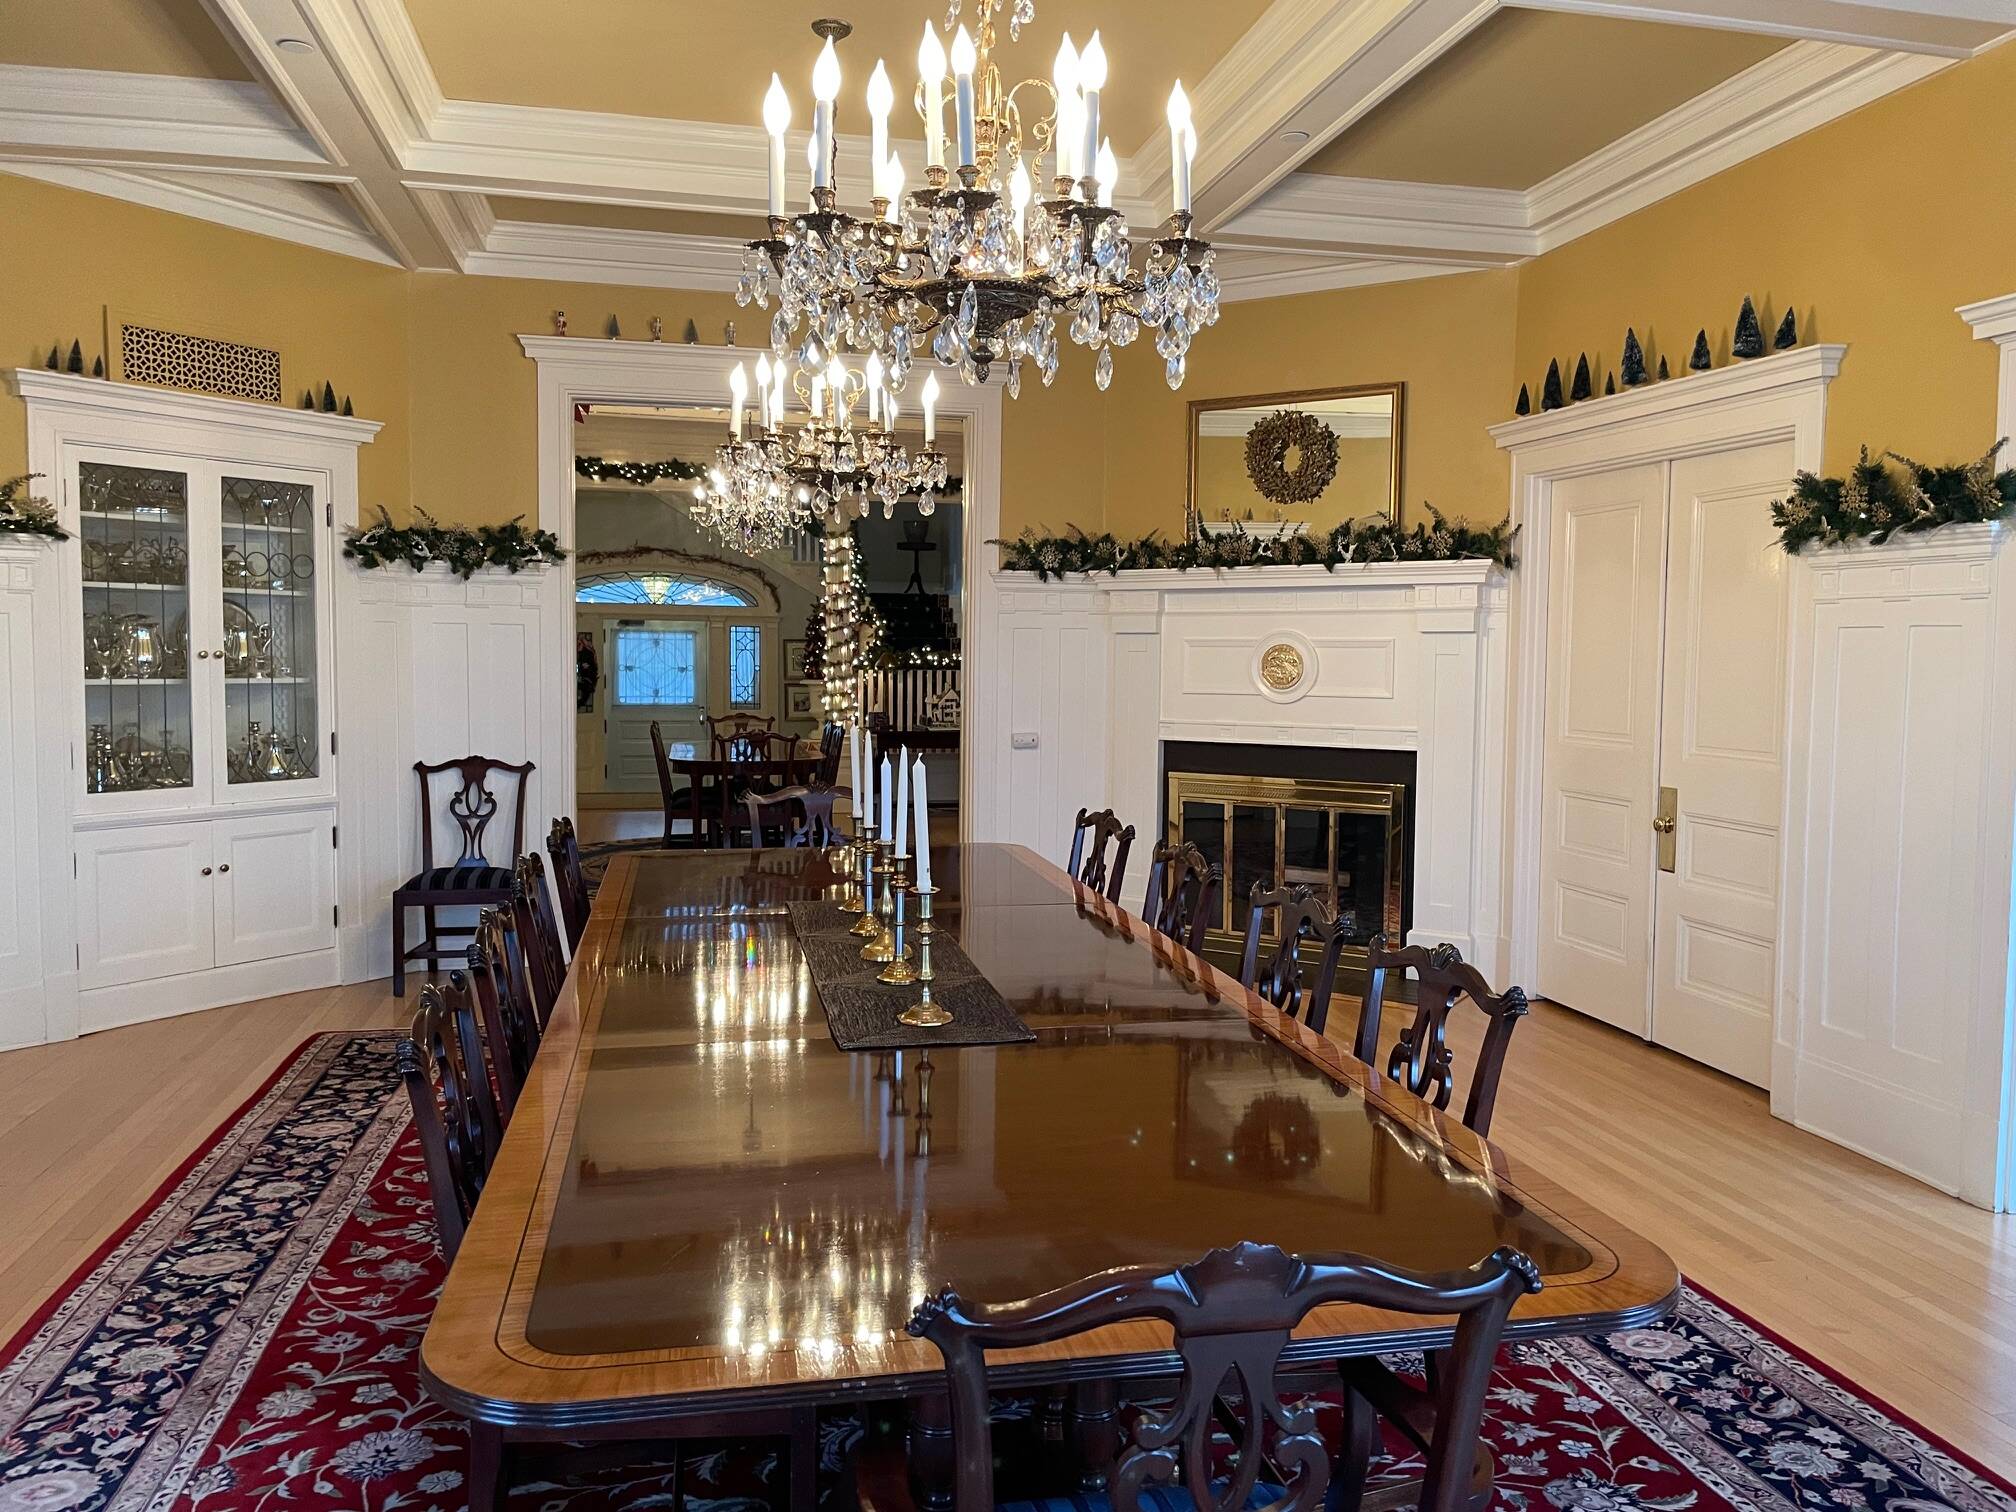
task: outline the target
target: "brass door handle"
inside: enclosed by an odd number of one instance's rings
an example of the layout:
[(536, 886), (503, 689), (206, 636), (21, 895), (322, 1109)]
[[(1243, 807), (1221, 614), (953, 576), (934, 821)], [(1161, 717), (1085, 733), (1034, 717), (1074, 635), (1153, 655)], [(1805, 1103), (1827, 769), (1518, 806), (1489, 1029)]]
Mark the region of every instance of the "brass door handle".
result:
[(1671, 834), (1675, 831), (1676, 822), (1673, 817), (1661, 816), (1654, 819), (1652, 826), (1655, 831), (1660, 834)]

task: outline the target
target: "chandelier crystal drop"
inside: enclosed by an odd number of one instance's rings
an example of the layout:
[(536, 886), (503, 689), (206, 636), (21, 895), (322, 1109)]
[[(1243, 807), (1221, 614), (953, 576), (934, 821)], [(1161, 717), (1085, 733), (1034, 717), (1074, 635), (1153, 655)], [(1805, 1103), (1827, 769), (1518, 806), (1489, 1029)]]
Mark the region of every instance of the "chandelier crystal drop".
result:
[[(976, 385), (1002, 364), (1010, 396), (1019, 395), (1025, 366), (1047, 386), (1059, 371), (1060, 335), (1096, 353), (1095, 379), (1103, 391), (1113, 378), (1113, 352), (1150, 333), (1171, 389), (1181, 386), (1194, 335), (1219, 319), (1220, 288), (1212, 245), (1193, 235), (1189, 177), (1198, 142), (1180, 81), (1167, 106), (1174, 210), (1138, 258), (1133, 232), (1114, 202), (1119, 165), (1099, 122), (1108, 64), (1098, 32), (1080, 52), (1065, 33), (1049, 79), (1029, 79), (1005, 89), (994, 57), (997, 14), (1006, 9), (1011, 41), (1034, 21), (1034, 0), (950, 0), (945, 20), (950, 52), (927, 20), (918, 56), (916, 106), (925, 127), (925, 184), (905, 194), (902, 165), (888, 147), (889, 80), (879, 59), (866, 91), (871, 120), (871, 215), (864, 219), (837, 209), (834, 140), (841, 71), (828, 22), (814, 25), (827, 39), (813, 72), (814, 108), (808, 209), (787, 214), (785, 134), (792, 118), (789, 97), (774, 73), (763, 108), (769, 139), (769, 234), (748, 244), (737, 292), (738, 303), (771, 310), (770, 347), (781, 366), (809, 379), (838, 351), (872, 353), (882, 361), (888, 391), (902, 394), (915, 361), (926, 355)], [(949, 143), (957, 166), (948, 170), (946, 123), (948, 69), (954, 130)], [(978, 41), (960, 19), (971, 3)]]
[[(697, 523), (735, 549), (750, 553), (782, 547), (803, 530), (869, 513), (878, 503), (885, 518), (892, 517), (900, 500), (915, 494), (919, 514), (929, 517), (949, 479), (948, 459), (935, 446), (937, 383), (928, 378), (923, 391), (923, 446), (913, 452), (896, 438), (899, 406), (880, 355), (872, 352), (864, 363), (852, 368), (836, 357), (814, 364), (811, 376), (765, 357), (758, 360), (753, 396), (745, 367), (739, 363), (730, 375), (730, 438), (718, 450), (707, 481), (695, 487), (692, 513)], [(802, 414), (787, 413), (787, 391), (803, 404)]]

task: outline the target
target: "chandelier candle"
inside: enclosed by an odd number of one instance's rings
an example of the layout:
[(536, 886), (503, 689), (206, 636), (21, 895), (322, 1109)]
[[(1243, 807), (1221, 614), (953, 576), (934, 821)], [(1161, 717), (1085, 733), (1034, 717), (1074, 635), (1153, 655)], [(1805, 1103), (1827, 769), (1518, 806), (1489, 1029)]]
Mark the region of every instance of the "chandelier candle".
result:
[[(1076, 161), (1081, 178), (1095, 174), (1100, 137), (1100, 94), (1106, 81), (1107, 61), (1099, 34), (1096, 30), (1079, 59), (1079, 84), (1082, 100), (1082, 131), (1080, 154)], [(1087, 189), (1086, 198), (1093, 198), (1092, 190)]]
[(887, 180), (889, 147), (888, 120), (895, 96), (882, 59), (878, 59), (866, 89), (866, 102), (870, 113), (872, 194), (877, 198), (889, 199)]
[(1179, 79), (1172, 90), (1167, 109), (1167, 116), (1171, 137), (1172, 179), (1174, 211), (1180, 215), (1191, 211), (1191, 167), (1195, 152), (1196, 140), (1191, 121), (1190, 103)]
[(927, 168), (944, 169), (943, 98), (942, 88), (947, 64), (946, 54), (931, 23), (928, 19), (924, 24), (918, 59), (922, 96), (921, 107), (924, 119)]
[(786, 167), (785, 135), (790, 123), (790, 103), (778, 75), (774, 73), (764, 102), (763, 118), (769, 136), (768, 213), (774, 220), (784, 215)]
[(1109, 137), (1102, 140), (1096, 161), (1096, 172), (1098, 183), (1098, 205), (1104, 209), (1113, 209), (1117, 185), (1118, 165)]
[(731, 394), (731, 435), (738, 444), (743, 436), (743, 414), (748, 392), (748, 378), (744, 363), (738, 363), (731, 373), (729, 382)]
[(1055, 173), (1059, 183), (1059, 196), (1068, 194), (1076, 179), (1072, 156), (1082, 131), (1079, 121), (1079, 57), (1067, 30), (1053, 64), (1052, 88), (1056, 104), (1053, 143), (1055, 154)]
[(977, 167), (975, 92), (974, 87), (974, 71), (977, 61), (976, 52), (970, 35), (963, 25), (958, 28), (951, 51), (951, 63), (955, 78), (955, 99), (957, 126), (957, 150), (962, 168)]

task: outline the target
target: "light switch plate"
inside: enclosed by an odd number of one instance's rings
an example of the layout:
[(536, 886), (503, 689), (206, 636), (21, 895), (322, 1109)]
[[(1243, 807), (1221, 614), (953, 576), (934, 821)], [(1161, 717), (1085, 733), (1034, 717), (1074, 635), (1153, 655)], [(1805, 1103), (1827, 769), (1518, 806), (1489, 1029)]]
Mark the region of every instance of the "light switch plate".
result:
[(1012, 732), (1011, 737), (1011, 748), (1017, 750), (1033, 750), (1039, 747), (1039, 738), (1037, 732)]

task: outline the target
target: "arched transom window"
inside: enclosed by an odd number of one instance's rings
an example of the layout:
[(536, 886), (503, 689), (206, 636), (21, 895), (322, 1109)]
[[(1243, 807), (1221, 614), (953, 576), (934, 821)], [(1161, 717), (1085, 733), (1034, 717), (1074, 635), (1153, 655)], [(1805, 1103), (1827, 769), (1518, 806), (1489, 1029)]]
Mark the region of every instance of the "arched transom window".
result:
[(745, 589), (719, 580), (669, 573), (633, 572), (588, 574), (577, 579), (577, 602), (593, 604), (634, 604), (707, 607), (756, 607), (755, 597)]

